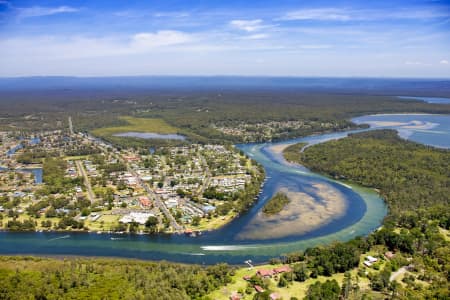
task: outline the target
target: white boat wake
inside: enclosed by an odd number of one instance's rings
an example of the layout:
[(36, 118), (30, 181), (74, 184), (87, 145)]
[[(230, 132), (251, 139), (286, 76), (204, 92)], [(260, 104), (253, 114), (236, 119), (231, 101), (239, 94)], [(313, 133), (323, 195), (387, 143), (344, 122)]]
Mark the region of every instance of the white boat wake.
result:
[(236, 251), (254, 248), (256, 248), (260, 246), (252, 245), (254, 246), (248, 245), (214, 245), (210, 245), (208, 246), (201, 246), (202, 249), (206, 251)]
[(53, 241), (57, 240), (70, 238), (70, 235), (65, 235), (65, 236), (53, 238), (48, 240), (49, 241)]

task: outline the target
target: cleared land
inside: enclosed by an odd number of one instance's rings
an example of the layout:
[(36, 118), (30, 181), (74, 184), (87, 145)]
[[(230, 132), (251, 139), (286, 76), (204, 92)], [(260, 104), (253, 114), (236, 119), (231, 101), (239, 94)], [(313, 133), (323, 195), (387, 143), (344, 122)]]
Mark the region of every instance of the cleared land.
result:
[(180, 131), (177, 128), (172, 126), (163, 120), (155, 118), (138, 118), (126, 116), (123, 116), (119, 119), (128, 123), (127, 125), (99, 128), (92, 131), (93, 134), (99, 136), (111, 136), (115, 134), (129, 132), (148, 132), (164, 134), (174, 134)]

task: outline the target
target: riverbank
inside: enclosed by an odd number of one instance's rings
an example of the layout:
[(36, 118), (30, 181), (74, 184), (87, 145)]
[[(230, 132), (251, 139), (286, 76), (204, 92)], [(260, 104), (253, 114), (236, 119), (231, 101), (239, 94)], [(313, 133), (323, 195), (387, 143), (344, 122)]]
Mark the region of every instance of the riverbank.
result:
[[(257, 202), (246, 211), (219, 229), (205, 232), (194, 239), (186, 235), (130, 235), (100, 234), (84, 232), (73, 232), (66, 238), (67, 233), (48, 232), (0, 233), (4, 242), (0, 247), (0, 253), (16, 253), (18, 249), (26, 249), (26, 253), (43, 254), (73, 254), (110, 256), (135, 257), (146, 259), (166, 259), (176, 261), (211, 264), (224, 260), (231, 263), (241, 263), (250, 256), (256, 262), (263, 262), (275, 256), (316, 245), (329, 243), (336, 240), (347, 240), (359, 235), (364, 235), (378, 226), (385, 213), (385, 208), (375, 193), (357, 189), (351, 189), (309, 172), (301, 171), (297, 168), (277, 161), (274, 157), (275, 153), (270, 150), (270, 144), (237, 145), (237, 147), (267, 170), (267, 175), (263, 189)], [(304, 233), (278, 231), (272, 239), (240, 240), (238, 236), (242, 229), (255, 218), (265, 201), (270, 198), (281, 185), (291, 186), (293, 193), (307, 189), (310, 194), (309, 187), (318, 182), (331, 186), (343, 193), (352, 210), (346, 210), (345, 215), (322, 226), (311, 228)], [(313, 206), (324, 196), (316, 192)], [(344, 136), (345, 132), (325, 135), (335, 137)], [(260, 188), (259, 184), (255, 195), (257, 195)], [(314, 136), (313, 140), (321, 137)], [(292, 140), (285, 142), (292, 144)], [(256, 201), (254, 196), (251, 200)]]

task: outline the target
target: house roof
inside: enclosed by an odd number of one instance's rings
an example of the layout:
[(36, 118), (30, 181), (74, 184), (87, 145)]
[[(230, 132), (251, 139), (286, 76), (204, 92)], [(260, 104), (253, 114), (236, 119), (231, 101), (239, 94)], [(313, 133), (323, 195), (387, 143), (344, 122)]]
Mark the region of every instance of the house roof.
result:
[(260, 269), (262, 270), (258, 270), (257, 273), (259, 275), (264, 277), (268, 276), (272, 276), (273, 275), (273, 271), (272, 270), (264, 269)]
[(254, 287), (257, 292), (260, 293), (265, 291), (261, 286), (257, 285), (254, 286)]
[(273, 269), (274, 274), (275, 273), (278, 273), (291, 272), (292, 270), (290, 266), (288, 265), (284, 265)]
[(278, 293), (274, 292), (275, 293), (271, 293), (269, 297), (270, 297), (271, 300), (274, 300), (281, 299), (281, 297)]

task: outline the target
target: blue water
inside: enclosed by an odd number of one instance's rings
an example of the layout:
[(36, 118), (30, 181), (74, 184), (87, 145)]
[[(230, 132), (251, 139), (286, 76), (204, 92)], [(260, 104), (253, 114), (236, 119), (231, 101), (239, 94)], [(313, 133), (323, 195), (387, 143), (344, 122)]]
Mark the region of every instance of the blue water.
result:
[(18, 145), (14, 147), (7, 151), (7, 156), (11, 156), (11, 155), (15, 154), (15, 152), (23, 148), (22, 144), (18, 144)]
[[(43, 172), (42, 168), (23, 168), (18, 170), (31, 173), (34, 175), (34, 180), (36, 184), (41, 184), (42, 182)], [(15, 152), (23, 148), (23, 144), (18, 144), (18, 145), (14, 147), (7, 151), (7, 156), (11, 156), (11, 155), (15, 154)], [(40, 138), (35, 137), (29, 140), (30, 145), (35, 145), (40, 143), (41, 142)], [(5, 170), (8, 168), (0, 167), (0, 170)], [(20, 138), (21, 141), (24, 138)]]
[[(328, 244), (334, 241), (344, 241), (369, 233), (379, 226), (387, 212), (385, 204), (373, 190), (343, 183), (313, 173), (303, 167), (290, 164), (285, 161), (280, 153), (274, 150), (273, 146), (293, 144), (299, 142), (318, 143), (333, 139), (339, 139), (362, 129), (348, 132), (327, 134), (295, 139), (280, 143), (248, 144), (236, 146), (264, 166), (267, 174), (267, 180), (258, 201), (250, 210), (219, 230), (204, 233), (199, 237), (193, 238), (182, 235), (164, 235), (152, 236), (99, 234), (91, 233), (0, 233), (0, 253), (5, 254), (77, 255), (98, 256), (116, 256), (156, 260), (163, 259), (174, 261), (209, 264), (219, 262), (240, 263), (249, 258), (256, 262), (263, 262), (272, 257), (313, 246), (323, 244)], [(247, 226), (257, 219), (262, 206), (280, 188), (306, 193), (318, 204), (324, 201), (314, 188), (317, 183), (341, 194), (346, 205), (344, 214), (318, 227), (303, 233), (286, 234), (281, 230), (274, 236), (266, 238), (252, 238), (253, 228)], [(450, 116), (428, 115), (420, 115), (419, 120), (417, 115), (384, 115), (382, 116), (365, 116), (354, 120), (383, 122), (420, 121), (424, 123), (413, 122), (413, 126), (422, 126), (421, 135), (416, 136), (414, 140), (427, 144), (435, 144), (435, 130), (450, 132)], [(404, 129), (405, 124), (381, 127)], [(282, 228), (283, 223), (274, 222), (273, 227)], [(244, 233), (251, 237), (244, 239), (239, 237)], [(406, 138), (411, 138), (415, 135), (411, 134)]]
[[(41, 184), (43, 179), (43, 172), (42, 168), (24, 168), (18, 170), (25, 172), (33, 173), (34, 177), (34, 180), (35, 184)], [(8, 168), (0, 166), (0, 171), (3, 171), (8, 169)]]
[[(358, 124), (366, 123), (370, 125), (372, 129), (396, 129), (401, 137), (407, 139), (420, 143), (441, 148), (450, 148), (450, 119), (449, 115), (408, 114), (390, 114), (388, 115), (372, 115), (355, 118), (351, 120)], [(393, 122), (396, 124), (390, 124), (386, 122)]]
[(128, 132), (124, 133), (114, 134), (114, 136), (123, 137), (133, 137), (145, 139), (155, 139), (184, 140), (186, 139), (186, 137), (182, 135), (174, 134), (164, 134), (145, 132), (146, 133), (140, 132)]
[(35, 176), (34, 177), (35, 184), (41, 184), (43, 181), (43, 172), (42, 168), (24, 168), (19, 170), (31, 173)]
[(405, 100), (417, 100), (424, 101), (428, 103), (439, 104), (450, 104), (450, 98), (432, 97), (421, 97), (403, 96), (397, 96), (397, 98)]
[(35, 138), (30, 139), (29, 143), (32, 145), (35, 145), (40, 143), (41, 142), (40, 138), (37, 137)]

